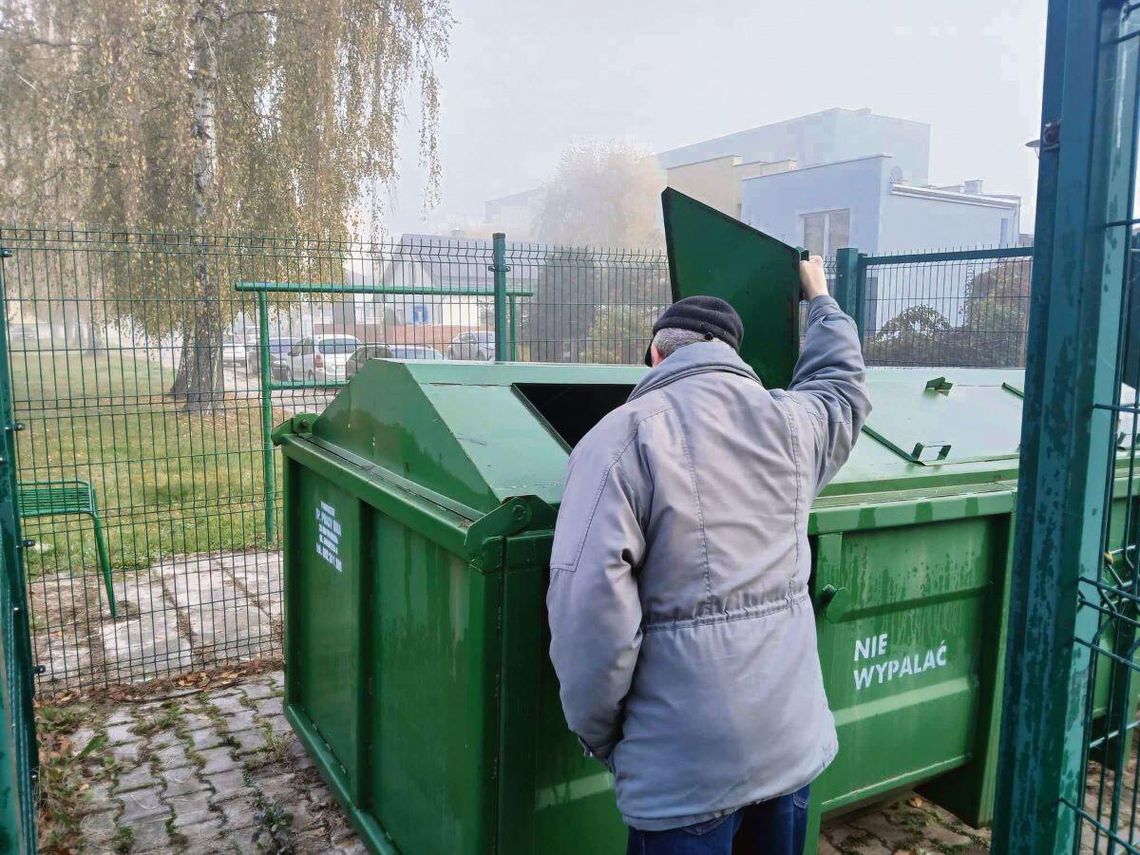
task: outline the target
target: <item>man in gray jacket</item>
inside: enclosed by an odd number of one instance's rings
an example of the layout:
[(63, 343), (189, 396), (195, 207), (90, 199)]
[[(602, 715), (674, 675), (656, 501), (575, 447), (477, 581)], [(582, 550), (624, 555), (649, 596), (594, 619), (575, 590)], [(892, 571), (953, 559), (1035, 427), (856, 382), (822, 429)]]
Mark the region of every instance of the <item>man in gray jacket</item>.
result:
[(806, 528), (811, 501), (845, 461), (870, 410), (857, 327), (829, 295), (821, 259), (800, 263), (801, 286), (810, 308), (805, 344), (788, 390), (767, 390), (737, 352), (743, 331), (739, 317), (724, 300), (696, 296), (671, 305), (655, 326), (650, 370), (622, 406), (597, 423), (572, 452), (553, 544), (548, 602), (552, 658), (568, 723), (587, 751), (614, 772), (618, 807), (630, 829), (630, 853), (731, 853), (733, 841), (763, 853), (801, 853), (805, 831), (809, 784), (837, 754), (837, 738), (822, 682), (808, 582), (811, 563)]

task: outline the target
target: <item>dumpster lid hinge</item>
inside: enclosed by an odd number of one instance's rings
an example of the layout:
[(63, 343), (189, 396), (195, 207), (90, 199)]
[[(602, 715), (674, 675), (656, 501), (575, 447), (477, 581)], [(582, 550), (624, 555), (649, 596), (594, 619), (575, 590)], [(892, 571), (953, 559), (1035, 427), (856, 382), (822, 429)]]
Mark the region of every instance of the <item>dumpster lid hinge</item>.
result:
[(284, 436), (289, 435), (309, 436), (312, 432), (313, 425), (318, 417), (316, 413), (299, 413), (284, 421), (271, 432), (271, 439), (274, 446), (279, 445)]
[(552, 528), (556, 516), (554, 510), (546, 503), (533, 495), (508, 498), (498, 507), (474, 522), (468, 530), (465, 542), (472, 567), (482, 573), (494, 572), (503, 568), (506, 555), (506, 538), (528, 528)]

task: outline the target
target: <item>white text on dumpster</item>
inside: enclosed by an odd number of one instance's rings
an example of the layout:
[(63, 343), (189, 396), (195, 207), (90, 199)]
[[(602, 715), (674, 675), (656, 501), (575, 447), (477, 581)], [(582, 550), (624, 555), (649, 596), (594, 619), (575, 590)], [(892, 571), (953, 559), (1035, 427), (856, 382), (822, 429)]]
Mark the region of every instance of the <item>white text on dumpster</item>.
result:
[(342, 529), (340, 524), (336, 517), (335, 508), (327, 503), (322, 501), (316, 511), (316, 518), (318, 526), (318, 539), (316, 547), (317, 555), (326, 561), (340, 573), (343, 569), (343, 565), (339, 553), (339, 541)]
[(854, 669), (853, 673), (856, 690), (862, 690), (873, 684), (878, 684), (919, 674), (931, 669), (941, 668), (947, 665), (948, 646), (944, 640), (936, 647), (921, 653), (908, 654), (895, 658), (886, 658), (888, 654), (889, 636), (886, 633), (855, 641), (854, 658), (855, 663), (872, 659), (882, 659)]

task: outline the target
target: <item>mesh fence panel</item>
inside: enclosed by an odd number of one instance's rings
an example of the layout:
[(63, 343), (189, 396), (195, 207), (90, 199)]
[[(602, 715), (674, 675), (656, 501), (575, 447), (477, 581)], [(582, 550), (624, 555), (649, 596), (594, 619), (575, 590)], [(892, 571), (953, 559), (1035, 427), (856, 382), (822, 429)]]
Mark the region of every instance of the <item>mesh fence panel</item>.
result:
[[(265, 454), (266, 429), (296, 412), (321, 409), (358, 366), (355, 354), (421, 359), (480, 358), (492, 307), (489, 243), (416, 240), (364, 245), (311, 240), (6, 227), (0, 230), (0, 242), (12, 255), (4, 263), (11, 371), (16, 417), (25, 426), (18, 436), (19, 479), (30, 510), (46, 514), (25, 517), (33, 642), (42, 693), (140, 680), (280, 653), (281, 579), (276, 537), (266, 536), (280, 512), (279, 498), (266, 513), (266, 484), (278, 463)], [(234, 291), (238, 281), (319, 286), (326, 292), (266, 294), (271, 392), (266, 413), (262, 410), (257, 295)], [(89, 483), (94, 502), (50, 504), (66, 484)], [(103, 580), (109, 569), (120, 616), (113, 621)], [(352, 294), (352, 288), (385, 289), (385, 293)]]
[[(491, 241), (412, 236), (377, 243), (109, 231), (93, 229), (3, 227), (5, 306), (16, 417), (25, 426), (18, 436), (18, 470), (24, 501), (31, 616), (40, 692), (99, 687), (280, 654), (281, 608), (279, 463), (269, 444), (269, 430), (295, 412), (319, 411), (368, 358), (488, 360), (495, 356), (494, 258)], [(655, 318), (671, 298), (664, 254), (506, 243), (506, 356), (521, 361), (641, 363)], [(1028, 276), (1028, 261), (984, 265), (911, 264), (868, 269), (867, 352), (879, 364), (942, 363), (961, 352), (961, 364), (1016, 364), (1023, 352), (1023, 328), (1015, 331), (1021, 299), (1006, 295)], [(924, 307), (946, 320), (931, 327), (903, 328)], [(985, 317), (990, 356), (978, 357), (978, 319)], [(985, 280), (985, 314), (969, 305)], [(108, 574), (119, 617), (113, 619), (105, 584)]]
[(901, 262), (883, 261), (866, 265), (865, 284), (864, 349), (868, 364), (977, 367), (1024, 367), (1032, 257), (987, 257), (971, 252), (968, 258), (956, 258), (953, 253), (931, 254), (926, 260)]

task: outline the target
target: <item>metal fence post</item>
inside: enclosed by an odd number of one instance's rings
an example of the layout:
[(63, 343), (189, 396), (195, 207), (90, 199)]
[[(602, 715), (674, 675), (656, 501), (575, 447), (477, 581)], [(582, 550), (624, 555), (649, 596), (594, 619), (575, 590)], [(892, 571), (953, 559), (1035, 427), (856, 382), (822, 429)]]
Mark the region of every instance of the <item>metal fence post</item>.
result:
[(506, 361), (508, 353), (508, 330), (506, 273), (509, 269), (506, 264), (505, 257), (505, 233), (493, 233), (493, 262), (492, 269), (494, 276), (495, 355), (495, 361)]
[(855, 321), (861, 342), (864, 338), (866, 290), (865, 286), (866, 266), (864, 261), (867, 256), (860, 254), (857, 248), (840, 248), (836, 254), (836, 272), (833, 296), (839, 304), (841, 309)]
[(856, 318), (857, 312), (855, 302), (855, 280), (857, 273), (858, 249), (846, 247), (837, 250), (836, 255), (835, 281), (833, 296), (842, 310), (852, 318)]
[(854, 260), (854, 284), (852, 301), (854, 312), (851, 316), (855, 321), (861, 343), (865, 345), (867, 316), (867, 255), (859, 252)]
[[(37, 852), (35, 812), (39, 767), (33, 704), (34, 687), (28, 604), (23, 555), (26, 545), (21, 529), (18, 504), (16, 445), (15, 434), (23, 427), (14, 419), (5, 313), (0, 312), (0, 482), (0, 783), (6, 795), (0, 798), (0, 833), (7, 845), (6, 851), (28, 853)], [(0, 247), (0, 306), (4, 305), (3, 259), (12, 255)]]
[(263, 456), (263, 476), (265, 500), (265, 520), (266, 540), (269, 545), (273, 545), (277, 538), (275, 505), (276, 499), (275, 468), (274, 452), (272, 440), (272, 395), (271, 366), (269, 350), (268, 297), (263, 289), (257, 293), (259, 341), (259, 363)]
[(1118, 349), (1132, 222), (1135, 158), (1136, 33), (1121, 34), (1124, 0), (1094, 6), (1069, 0), (1051, 0), (1048, 13), (1035, 249), (1033, 264), (1014, 563), (1011, 577), (1009, 629), (993, 847), (997, 853), (1074, 851), (1078, 825), (1084, 822), (1090, 669), (1097, 638), (1105, 530), (1115, 458), (1115, 401), (1119, 400)]

